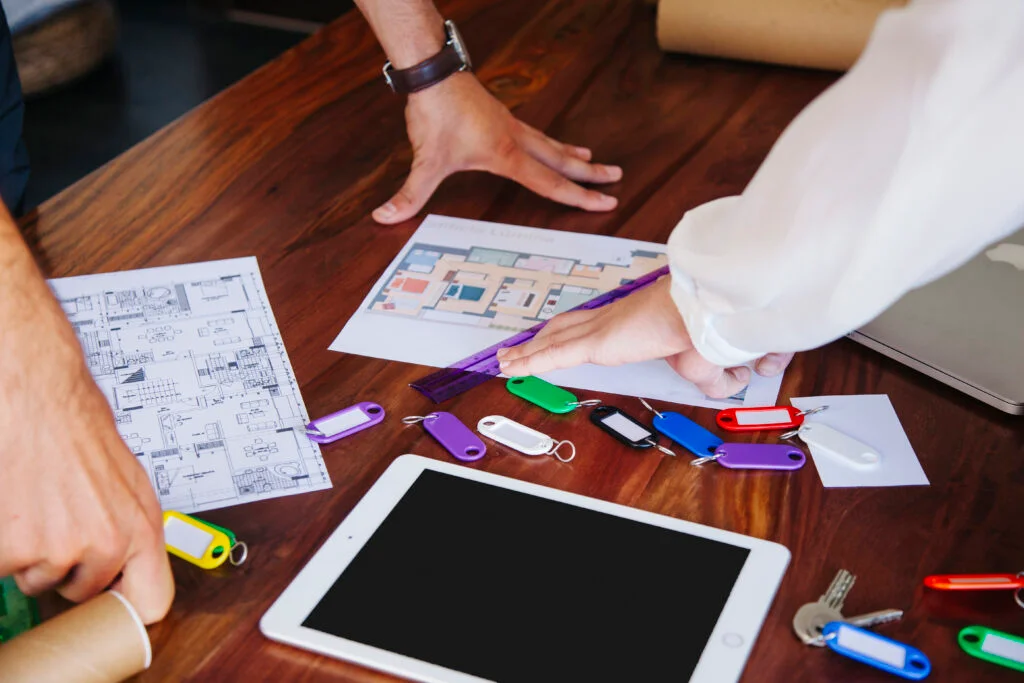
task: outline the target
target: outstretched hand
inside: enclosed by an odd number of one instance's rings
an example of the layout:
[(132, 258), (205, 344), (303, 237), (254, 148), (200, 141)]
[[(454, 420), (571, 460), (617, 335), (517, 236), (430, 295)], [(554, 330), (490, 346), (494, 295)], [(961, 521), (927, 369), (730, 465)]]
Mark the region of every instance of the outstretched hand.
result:
[(607, 211), (615, 208), (618, 202), (614, 197), (583, 187), (577, 183), (612, 183), (623, 177), (621, 167), (590, 163), (591, 150), (559, 142), (515, 118), (470, 72), (460, 72), (434, 86), (410, 95), (406, 109), (407, 128), (414, 154), (411, 171), (403, 187), (387, 202), (373, 212), (373, 218), (380, 223), (393, 224), (409, 219), (422, 208), (442, 181), (451, 174), (466, 170), (487, 171), (513, 180), (538, 194), (558, 202), (591, 211)]
[[(736, 394), (750, 382), (751, 370), (747, 367), (723, 368), (708, 361), (696, 351), (670, 294), (670, 278), (664, 277), (657, 282), (609, 305), (594, 310), (570, 312), (556, 316), (530, 341), (518, 346), (500, 350), (498, 354), (502, 372), (509, 376), (534, 375), (587, 363), (609, 366), (662, 358), (681, 376), (711, 398), (724, 398)], [(767, 354), (756, 362), (755, 369), (759, 374), (770, 376), (783, 372), (794, 354)]]

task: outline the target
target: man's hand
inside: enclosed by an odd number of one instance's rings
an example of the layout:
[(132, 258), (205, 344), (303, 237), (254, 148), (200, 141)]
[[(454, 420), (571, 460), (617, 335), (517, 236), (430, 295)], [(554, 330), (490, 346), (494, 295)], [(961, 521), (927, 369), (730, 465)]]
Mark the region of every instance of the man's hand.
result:
[(0, 208), (0, 330), (0, 486), (0, 576), (13, 575), (23, 592), (32, 595), (54, 588), (70, 601), (82, 601), (114, 584), (148, 624), (165, 617), (173, 600), (174, 586), (163, 538), (161, 510), (145, 471), (119, 436), (109, 405), (87, 370), (77, 339), (8, 218)]
[[(670, 278), (665, 278), (618, 301), (598, 309), (561, 314), (552, 319), (530, 342), (497, 352), (502, 372), (510, 376), (533, 375), (587, 363), (610, 366), (659, 358), (664, 358), (679, 375), (692, 382), (706, 395), (713, 398), (723, 398), (734, 395), (750, 382), (751, 371), (748, 367), (723, 368), (708, 362), (695, 349), (670, 294)], [(759, 374), (770, 376), (783, 371), (794, 354), (767, 354), (754, 365)]]
[(407, 219), (419, 212), (444, 178), (456, 172), (466, 170), (486, 171), (512, 179), (533, 191), (552, 200), (591, 211), (608, 211), (618, 205), (615, 198), (581, 186), (576, 182), (609, 183), (622, 179), (622, 168), (590, 163), (591, 150), (561, 143), (518, 120), (469, 73), (460, 72), (429, 88), (409, 96), (406, 112), (407, 128), (414, 154), (410, 175), (398, 193), (373, 213), (374, 220), (390, 225)]

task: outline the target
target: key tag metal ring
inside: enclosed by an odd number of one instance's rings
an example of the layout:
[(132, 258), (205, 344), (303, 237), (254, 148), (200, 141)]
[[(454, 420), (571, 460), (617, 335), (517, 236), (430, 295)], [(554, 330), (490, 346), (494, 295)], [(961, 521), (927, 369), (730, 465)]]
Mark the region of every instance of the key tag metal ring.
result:
[[(246, 543), (242, 541), (237, 541), (230, 549), (228, 555), (229, 562), (234, 566), (240, 566), (246, 561), (248, 554), (248, 548)], [(236, 558), (236, 550), (241, 549), (239, 556)]]
[[(552, 455), (558, 460), (564, 463), (568, 463), (574, 459), (576, 455), (576, 447), (571, 441), (563, 440), (555, 443), (551, 450), (546, 453), (548, 455)], [(564, 446), (568, 446), (570, 450), (570, 454), (568, 457), (564, 457), (558, 452)]]
[[(1017, 589), (1014, 593), (1014, 599), (1018, 606), (1024, 609), (1024, 587)], [(1024, 576), (1024, 571), (1017, 573), (1017, 578)]]
[(436, 413), (431, 413), (425, 416), (407, 416), (402, 419), (403, 424), (411, 426), (421, 422), (424, 422), (438, 418)]

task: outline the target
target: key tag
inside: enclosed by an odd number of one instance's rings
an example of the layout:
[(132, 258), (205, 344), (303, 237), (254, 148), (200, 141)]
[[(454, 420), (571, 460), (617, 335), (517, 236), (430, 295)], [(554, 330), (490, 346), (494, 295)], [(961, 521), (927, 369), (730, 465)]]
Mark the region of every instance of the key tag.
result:
[(949, 590), (953, 591), (970, 590), (1014, 590), (1014, 601), (1024, 610), (1024, 571), (1016, 574), (975, 574), (935, 575), (925, 576), (924, 585), (929, 588), (936, 590)]
[(590, 421), (622, 443), (633, 448), (643, 449), (653, 447), (668, 455), (676, 456), (673, 451), (657, 443), (657, 438), (653, 432), (637, 420), (616, 408), (609, 406), (600, 406), (591, 410)]
[(869, 630), (839, 621), (833, 621), (824, 626), (822, 633), (826, 646), (837, 653), (881, 670), (909, 680), (921, 680), (928, 676), (931, 670), (930, 661), (923, 652), (910, 646), (877, 634)]
[(245, 543), (237, 541), (233, 533), (223, 528), (176, 511), (163, 512), (165, 543), (167, 551), (178, 557), (204, 569), (215, 569), (228, 560), (235, 566), (241, 565), (246, 559), (248, 550)]
[(783, 440), (798, 436), (814, 451), (821, 452), (846, 465), (861, 470), (874, 470), (880, 466), (882, 458), (881, 454), (870, 446), (827, 425), (812, 423), (804, 423), (801, 427), (781, 435)]
[(548, 411), (557, 414), (565, 414), (583, 406), (596, 406), (602, 402), (597, 399), (579, 401), (575, 395), (564, 389), (539, 378), (531, 376), (510, 378), (506, 383), (506, 389), (513, 394), (543, 408)]
[(662, 413), (656, 410), (644, 399), (640, 398), (641, 403), (650, 411), (655, 414), (652, 424), (657, 431), (672, 441), (684, 447), (699, 458), (707, 457), (716, 453), (716, 449), (724, 443), (722, 439), (679, 413), (673, 412)]
[(385, 418), (385, 410), (379, 405), (372, 402), (362, 402), (317, 419), (306, 425), (306, 434), (312, 441), (322, 444), (329, 444), (380, 423)]
[(711, 461), (731, 469), (794, 470), (802, 468), (806, 462), (806, 456), (800, 449), (786, 444), (724, 443), (717, 447), (713, 455), (697, 458), (689, 463), (693, 466), (701, 466)]
[[(553, 438), (503, 416), (493, 415), (481, 419), (478, 423), (477, 428), (480, 433), (493, 440), (528, 456), (552, 455), (562, 462), (570, 462), (576, 456), (576, 449), (572, 442), (565, 440), (556, 442)], [(567, 446), (570, 454), (565, 458), (558, 452), (563, 446)]]
[(976, 625), (964, 627), (958, 634), (958, 641), (960, 646), (967, 654), (980, 659), (1015, 670), (1024, 672), (1024, 638)]
[(828, 409), (827, 404), (807, 411), (802, 411), (792, 406), (780, 406), (745, 408), (729, 408), (716, 413), (716, 423), (721, 429), (732, 432), (747, 432), (767, 430), (787, 430), (798, 429), (803, 423), (806, 416), (821, 412)]
[(471, 462), (483, 458), (486, 452), (486, 445), (452, 413), (438, 411), (425, 416), (410, 416), (403, 418), (403, 424), (410, 425), (422, 422), (425, 430), (456, 459), (466, 462)]

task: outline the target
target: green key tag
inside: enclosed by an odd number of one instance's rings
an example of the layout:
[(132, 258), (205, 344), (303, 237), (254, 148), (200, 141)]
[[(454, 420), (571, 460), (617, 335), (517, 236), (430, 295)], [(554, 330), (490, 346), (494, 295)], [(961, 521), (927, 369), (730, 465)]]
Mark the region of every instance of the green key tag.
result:
[(21, 593), (12, 577), (0, 577), (0, 644), (41, 623), (37, 602), (33, 599)]
[(509, 392), (539, 406), (552, 413), (561, 414), (568, 413), (581, 406), (599, 404), (600, 400), (579, 401), (574, 394), (537, 377), (530, 376), (510, 378), (505, 384)]
[(958, 633), (958, 643), (966, 653), (977, 658), (1012, 669), (1024, 672), (1024, 638), (977, 625), (972, 625), (964, 628)]
[(247, 559), (247, 545), (243, 542), (238, 541), (234, 532), (206, 520), (200, 520), (204, 524), (221, 532), (228, 537), (230, 542), (229, 559), (232, 565), (239, 566)]

